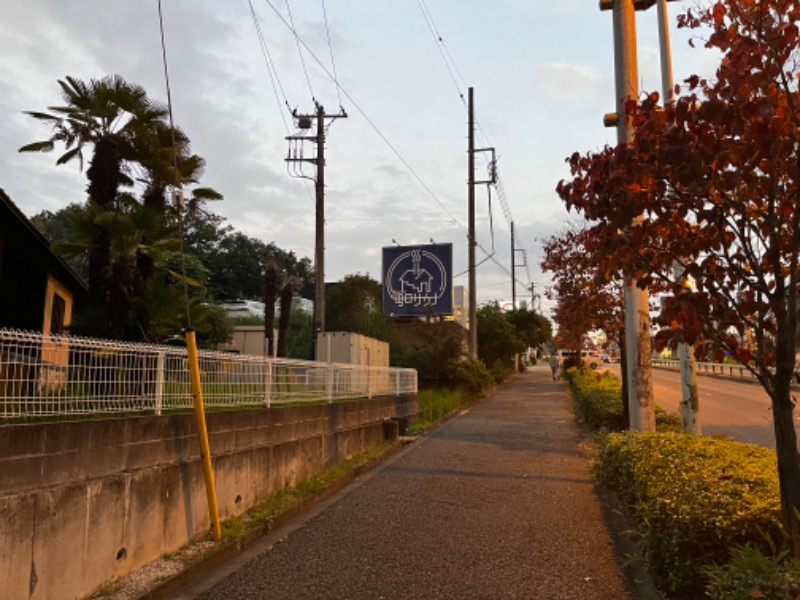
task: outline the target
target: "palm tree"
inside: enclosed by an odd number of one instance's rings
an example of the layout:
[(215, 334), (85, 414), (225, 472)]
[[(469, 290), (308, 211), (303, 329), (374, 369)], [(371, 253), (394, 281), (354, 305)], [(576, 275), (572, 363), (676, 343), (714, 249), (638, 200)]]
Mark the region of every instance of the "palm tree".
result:
[[(93, 145), (93, 153), (87, 175), (89, 182), (87, 189), (89, 197), (102, 210), (114, 203), (120, 186), (132, 182), (126, 173), (130, 162), (136, 159), (131, 142), (137, 131), (141, 131), (163, 119), (167, 113), (166, 109), (148, 99), (143, 87), (127, 82), (117, 74), (86, 82), (69, 76), (58, 81), (65, 106), (49, 106), (50, 113), (28, 111), (24, 114), (51, 125), (52, 133), (48, 139), (23, 146), (19, 152), (50, 152), (59, 144), (63, 144), (66, 151), (56, 161), (57, 166), (77, 159), (81, 171), (84, 163), (84, 150), (87, 145)], [(89, 254), (89, 288), (93, 301), (102, 304), (108, 300), (104, 274), (109, 266), (109, 239), (106, 232), (99, 231)]]
[[(179, 248), (176, 230), (166, 222), (165, 216), (151, 206), (142, 206), (131, 194), (120, 194), (112, 208), (103, 208), (91, 198), (82, 212), (68, 217), (79, 241), (71, 243), (59, 243), (52, 246), (54, 252), (69, 257), (88, 253), (99, 232), (104, 232), (109, 240), (109, 264), (104, 276), (107, 283), (108, 301), (104, 304), (93, 304), (76, 317), (77, 326), (84, 334), (130, 340), (152, 340), (153, 320), (146, 318), (152, 304), (151, 292), (160, 290), (164, 297), (162, 282), (167, 280), (168, 272), (162, 268), (159, 278), (150, 273), (146, 279), (137, 267), (141, 256), (147, 256), (154, 265), (161, 266), (169, 255)], [(180, 286), (172, 286), (178, 307), (170, 309), (176, 322), (181, 322)]]

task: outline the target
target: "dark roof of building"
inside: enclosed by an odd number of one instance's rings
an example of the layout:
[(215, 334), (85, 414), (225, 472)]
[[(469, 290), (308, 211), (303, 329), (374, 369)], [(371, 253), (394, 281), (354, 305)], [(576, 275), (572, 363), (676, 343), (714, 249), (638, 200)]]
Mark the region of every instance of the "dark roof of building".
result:
[(15, 204), (2, 188), (0, 188), (0, 214), (7, 213), (16, 221), (36, 251), (43, 253), (54, 274), (61, 280), (63, 284), (78, 292), (86, 292), (88, 288), (86, 283), (65, 260), (51, 251), (49, 240), (42, 234)]

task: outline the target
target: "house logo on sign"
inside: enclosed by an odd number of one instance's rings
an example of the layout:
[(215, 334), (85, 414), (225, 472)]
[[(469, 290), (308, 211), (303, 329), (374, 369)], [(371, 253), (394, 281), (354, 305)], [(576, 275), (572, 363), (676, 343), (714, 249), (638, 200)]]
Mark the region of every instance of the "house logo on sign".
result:
[(384, 248), (384, 309), (391, 314), (424, 314), (430, 310), (438, 314), (450, 314), (452, 310), (450, 275), (450, 266), (453, 246), (449, 245), (413, 247)]

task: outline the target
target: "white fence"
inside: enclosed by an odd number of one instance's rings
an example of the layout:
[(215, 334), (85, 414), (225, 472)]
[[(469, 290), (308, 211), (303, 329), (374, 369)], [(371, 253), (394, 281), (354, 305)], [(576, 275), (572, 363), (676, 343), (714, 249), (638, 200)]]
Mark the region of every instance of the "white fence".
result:
[[(0, 329), (0, 419), (111, 413), (161, 413), (168, 410), (192, 408), (193, 398), (185, 348), (49, 335)], [(199, 358), (204, 405), (214, 408), (227, 408), (313, 402), (330, 402), (350, 398), (409, 394), (417, 392), (417, 372), (412, 369), (382, 368), (343, 364), (268, 358), (222, 352), (199, 351)]]

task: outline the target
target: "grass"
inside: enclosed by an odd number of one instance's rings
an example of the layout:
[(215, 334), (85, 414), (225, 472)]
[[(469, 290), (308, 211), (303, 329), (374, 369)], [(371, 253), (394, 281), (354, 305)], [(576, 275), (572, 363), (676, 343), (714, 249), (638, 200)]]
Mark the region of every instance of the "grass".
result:
[(461, 389), (433, 388), (419, 390), (419, 413), (414, 426), (414, 431), (423, 430), (431, 426), (465, 406), (470, 404), (476, 399), (469, 396), (467, 392)]

